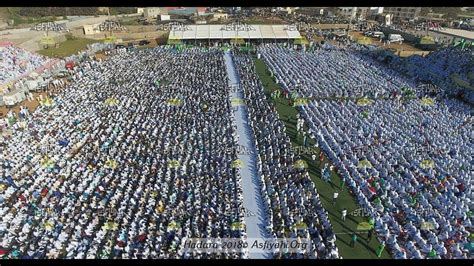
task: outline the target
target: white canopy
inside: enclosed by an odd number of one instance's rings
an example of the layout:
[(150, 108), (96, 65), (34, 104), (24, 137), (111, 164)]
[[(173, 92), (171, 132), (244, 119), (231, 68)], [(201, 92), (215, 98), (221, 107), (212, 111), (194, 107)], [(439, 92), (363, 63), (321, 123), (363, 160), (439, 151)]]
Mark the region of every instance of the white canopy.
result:
[(235, 38), (252, 39), (297, 39), (301, 38), (299, 31), (293, 29), (287, 25), (248, 25), (248, 29), (240, 30), (234, 29), (223, 24), (215, 24), (213, 25), (188, 25), (187, 30), (184, 31), (180, 30), (170, 30), (169, 39), (176, 39), (186, 40), (199, 39), (231, 39)]

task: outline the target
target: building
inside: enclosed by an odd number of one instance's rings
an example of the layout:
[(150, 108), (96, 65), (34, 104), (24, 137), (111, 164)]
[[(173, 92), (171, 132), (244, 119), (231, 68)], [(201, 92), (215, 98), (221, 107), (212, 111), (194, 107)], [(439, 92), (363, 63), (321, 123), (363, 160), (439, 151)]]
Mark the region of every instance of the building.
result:
[(337, 10), (337, 14), (340, 16), (352, 19), (354, 19), (356, 18), (357, 10), (359, 8), (355, 7), (338, 7)]
[(137, 14), (142, 15), (143, 15), (144, 11), (144, 8), (137, 8)]
[(214, 13), (213, 15), (213, 19), (218, 20), (224, 20), (228, 19), (228, 14), (226, 13)]
[(459, 40), (463, 39), (467, 41), (474, 42), (474, 32), (460, 29), (444, 28), (446, 29), (436, 30), (435, 31), (435, 32), (444, 34), (445, 35), (452, 37), (455, 40)]
[(85, 35), (90, 35), (97, 34), (101, 33), (99, 29), (98, 28), (100, 24), (101, 23), (97, 23), (95, 24), (83, 25), (83, 30)]
[(368, 12), (369, 12), (369, 7), (358, 7), (356, 10), (356, 17), (354, 17), (358, 20), (366, 20)]
[(237, 38), (245, 41), (258, 42), (262, 42), (266, 40), (287, 42), (302, 38), (299, 31), (291, 29), (286, 25), (257, 25), (237, 24), (232, 23), (228, 24), (187, 25), (186, 30), (171, 30), (169, 33), (169, 40), (176, 40), (188, 42), (227, 42)]
[(197, 7), (196, 10), (196, 15), (198, 16), (202, 16), (206, 14), (206, 7)]
[(383, 13), (384, 9), (384, 7), (371, 7), (367, 10), (366, 19), (373, 20), (375, 20), (377, 15), (379, 15)]
[(294, 13), (297, 9), (296, 7), (286, 7), (285, 11), (286, 11), (288, 15), (290, 15)]
[(143, 13), (144, 17), (151, 18), (156, 18), (160, 15), (166, 15), (168, 14), (168, 10), (164, 8), (156, 7), (147, 7), (149, 8), (144, 8), (144, 9)]
[(403, 21), (416, 20), (418, 17), (420, 13), (421, 9), (421, 7), (385, 7), (384, 9), (384, 13), (393, 15), (391, 19), (395, 22)]

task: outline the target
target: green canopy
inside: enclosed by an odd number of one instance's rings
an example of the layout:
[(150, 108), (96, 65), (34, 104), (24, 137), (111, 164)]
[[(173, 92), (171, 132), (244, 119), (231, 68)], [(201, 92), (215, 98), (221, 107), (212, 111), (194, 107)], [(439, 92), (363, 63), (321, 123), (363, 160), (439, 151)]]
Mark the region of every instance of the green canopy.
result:
[(183, 43), (181, 42), (183, 41), (179, 38), (173, 37), (175, 38), (168, 38), (167, 44), (170, 45), (175, 45)]
[(302, 37), (298, 38), (294, 40), (294, 44), (301, 45), (308, 45), (309, 43), (307, 39), (305, 38), (307, 37)]
[(433, 37), (429, 36), (422, 36), (424, 37), (420, 38), (420, 40), (419, 44), (423, 45), (434, 44), (435, 44), (435, 39), (434, 41)]
[(245, 40), (241, 37), (234, 37), (236, 38), (232, 38), (230, 42), (232, 43), (230, 44), (235, 44), (240, 45), (245, 44)]
[(362, 44), (366, 45), (371, 44), (371, 39), (367, 37), (366, 38), (365, 36), (360, 38), (356, 41), (360, 44)]
[(369, 222), (362, 222), (358, 223), (357, 227), (357, 231), (368, 231), (372, 229), (373, 228), (373, 224), (372, 226)]

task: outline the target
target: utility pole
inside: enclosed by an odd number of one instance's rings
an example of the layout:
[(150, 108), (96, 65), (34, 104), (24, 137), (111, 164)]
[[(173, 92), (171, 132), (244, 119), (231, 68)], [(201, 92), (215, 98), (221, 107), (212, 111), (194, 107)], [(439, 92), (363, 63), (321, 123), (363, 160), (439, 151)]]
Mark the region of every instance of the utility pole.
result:
[(431, 22), (431, 18), (428, 22), (426, 29), (426, 35), (429, 36), (429, 29)]

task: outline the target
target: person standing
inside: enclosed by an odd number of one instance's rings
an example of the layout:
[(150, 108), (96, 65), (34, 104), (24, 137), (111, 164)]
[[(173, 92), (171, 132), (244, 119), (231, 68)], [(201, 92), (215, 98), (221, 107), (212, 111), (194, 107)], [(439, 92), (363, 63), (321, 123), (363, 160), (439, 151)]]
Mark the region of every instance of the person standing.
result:
[(343, 177), (341, 177), (340, 186), (340, 190), (342, 191), (344, 187), (345, 183), (345, 178)]
[(370, 244), (370, 240), (371, 241), (374, 229), (372, 226), (371, 228), (368, 232), (367, 240)]
[(306, 131), (303, 131), (303, 136), (304, 138), (303, 139), (304, 147), (307, 147), (308, 143), (308, 139)]
[(354, 248), (358, 238), (356, 233), (354, 232), (351, 238), (350, 246), (353, 248)]
[(334, 192), (333, 197), (333, 205), (335, 205), (339, 194), (336, 190), (336, 192)]
[(381, 255), (385, 247), (385, 243), (383, 240), (381, 244), (377, 249), (376, 252), (377, 257), (381, 257)]
[(342, 219), (344, 222), (347, 214), (347, 210), (345, 207), (342, 211)]

